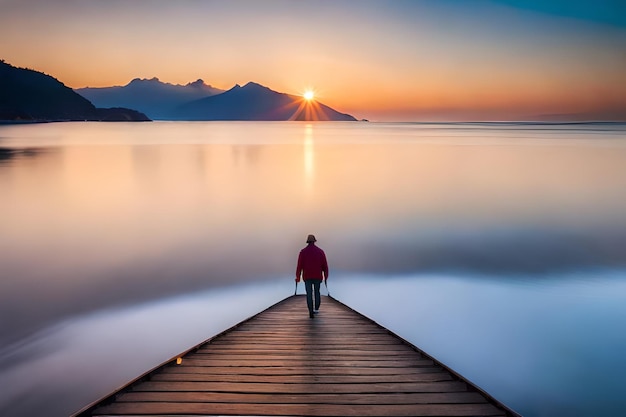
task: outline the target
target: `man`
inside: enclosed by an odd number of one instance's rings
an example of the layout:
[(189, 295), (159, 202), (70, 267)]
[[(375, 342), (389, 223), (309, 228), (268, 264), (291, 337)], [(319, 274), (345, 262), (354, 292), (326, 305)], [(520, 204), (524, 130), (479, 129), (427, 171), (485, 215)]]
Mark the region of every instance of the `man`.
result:
[(316, 239), (314, 235), (308, 235), (305, 248), (300, 251), (298, 258), (295, 282), (299, 282), (301, 278), (304, 280), (307, 297), (307, 304), (310, 318), (315, 318), (314, 314), (318, 313), (321, 301), (320, 296), (320, 288), (322, 280), (327, 280), (328, 276), (328, 265), (326, 256), (323, 250), (315, 245)]

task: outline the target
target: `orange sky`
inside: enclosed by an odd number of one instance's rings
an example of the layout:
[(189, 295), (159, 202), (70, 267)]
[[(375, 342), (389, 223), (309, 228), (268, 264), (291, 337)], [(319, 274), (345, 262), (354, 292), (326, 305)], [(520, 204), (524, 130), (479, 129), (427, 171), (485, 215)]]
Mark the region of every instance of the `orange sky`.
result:
[(33, 68), (54, 76), (70, 87), (125, 85), (134, 78), (158, 78), (165, 82), (184, 84), (202, 77), (206, 83), (224, 89), (253, 80), (281, 92), (299, 94), (309, 87), (314, 89), (320, 101), (338, 110), (372, 120), (410, 120), (527, 119), (543, 115), (573, 113), (626, 114), (626, 24), (511, 6), (505, 2), (393, 1), (328, 2), (236, 1), (86, 0), (1, 0), (0, 29), (0, 57), (13, 65)]

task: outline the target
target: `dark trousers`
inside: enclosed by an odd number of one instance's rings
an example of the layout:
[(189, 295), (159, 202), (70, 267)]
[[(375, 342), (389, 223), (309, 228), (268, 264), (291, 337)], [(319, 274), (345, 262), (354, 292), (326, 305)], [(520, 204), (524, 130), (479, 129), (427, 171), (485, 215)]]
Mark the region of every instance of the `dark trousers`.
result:
[(319, 309), (321, 301), (320, 296), (320, 292), (321, 280), (304, 280), (305, 285), (307, 298), (307, 303), (308, 309), (310, 314), (313, 314), (313, 307), (315, 304), (315, 310)]

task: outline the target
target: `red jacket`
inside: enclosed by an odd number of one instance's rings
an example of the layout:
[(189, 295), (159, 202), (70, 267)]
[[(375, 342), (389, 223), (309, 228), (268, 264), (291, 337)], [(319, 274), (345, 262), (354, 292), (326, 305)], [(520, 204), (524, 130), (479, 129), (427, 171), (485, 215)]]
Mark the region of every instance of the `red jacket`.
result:
[(296, 281), (298, 282), (301, 278), (305, 280), (322, 280), (328, 278), (328, 265), (325, 253), (322, 249), (312, 243), (300, 251), (298, 258), (296, 273)]

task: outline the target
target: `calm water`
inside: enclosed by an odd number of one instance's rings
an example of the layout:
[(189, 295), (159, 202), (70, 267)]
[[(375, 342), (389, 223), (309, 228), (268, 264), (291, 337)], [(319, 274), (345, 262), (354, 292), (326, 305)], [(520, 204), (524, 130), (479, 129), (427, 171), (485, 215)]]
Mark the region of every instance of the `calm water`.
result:
[(0, 386), (0, 416), (65, 416), (172, 356), (293, 293), (294, 260), (308, 233), (315, 233), (331, 264), (330, 288), (332, 295), (410, 340), (526, 416), (615, 416), (626, 410), (622, 377), (626, 368), (626, 125), (388, 124), (366, 123), (65, 123), (0, 127)]

